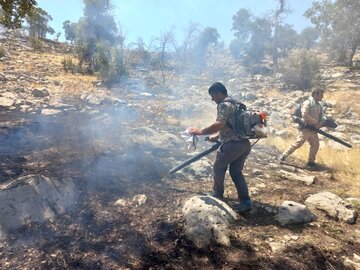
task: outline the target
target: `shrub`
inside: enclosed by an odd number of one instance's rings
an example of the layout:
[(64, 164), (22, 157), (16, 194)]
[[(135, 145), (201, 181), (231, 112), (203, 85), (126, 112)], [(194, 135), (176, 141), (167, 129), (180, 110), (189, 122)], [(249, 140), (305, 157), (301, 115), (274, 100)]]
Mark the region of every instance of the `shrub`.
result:
[(41, 51), (43, 49), (43, 45), (41, 39), (36, 37), (30, 37), (30, 43), (32, 47), (35, 51)]
[(295, 51), (291, 53), (281, 68), (284, 78), (285, 83), (290, 87), (294, 86), (302, 90), (309, 89), (315, 85), (319, 82), (319, 61), (315, 54), (310, 51), (301, 50), (299, 51)]
[(97, 47), (95, 56), (96, 66), (96, 70), (101, 80), (107, 87), (111, 87), (114, 84), (119, 82), (122, 76), (126, 75), (126, 70), (124, 58), (124, 50), (120, 47), (115, 47), (105, 42), (100, 42), (96, 44), (96, 48)]
[(5, 56), (5, 50), (3, 46), (1, 44), (0, 46), (0, 58)]
[(72, 57), (64, 57), (62, 61), (61, 60), (62, 67), (65, 72), (69, 72), (74, 73), (78, 70), (77, 66)]

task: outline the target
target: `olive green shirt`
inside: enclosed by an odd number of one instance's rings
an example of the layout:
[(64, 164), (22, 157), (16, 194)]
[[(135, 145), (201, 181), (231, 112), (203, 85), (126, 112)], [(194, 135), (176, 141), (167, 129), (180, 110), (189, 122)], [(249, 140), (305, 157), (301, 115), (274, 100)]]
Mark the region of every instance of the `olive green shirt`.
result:
[(223, 102), (219, 103), (217, 107), (217, 116), (216, 121), (219, 121), (225, 123), (225, 126), (221, 129), (219, 133), (220, 137), (219, 138), (222, 143), (224, 143), (235, 140), (240, 140), (240, 138), (236, 135), (234, 131), (229, 124), (228, 121), (234, 114), (236, 109), (236, 105), (234, 103), (230, 102), (226, 102), (226, 100), (231, 100), (231, 98), (230, 97), (226, 97)]

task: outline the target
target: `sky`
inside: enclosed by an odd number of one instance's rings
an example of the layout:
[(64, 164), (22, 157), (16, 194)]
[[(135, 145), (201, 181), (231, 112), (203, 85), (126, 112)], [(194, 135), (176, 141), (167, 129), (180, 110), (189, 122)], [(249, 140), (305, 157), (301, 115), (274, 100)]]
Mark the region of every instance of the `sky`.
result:
[[(126, 43), (138, 41), (138, 37), (142, 37), (147, 45), (153, 37), (159, 37), (161, 33), (173, 30), (176, 35), (177, 40), (181, 41), (186, 29), (190, 22), (198, 24), (201, 28), (210, 27), (216, 28), (222, 40), (227, 46), (235, 38), (231, 30), (232, 24), (232, 18), (240, 8), (245, 8), (249, 10), (256, 16), (261, 16), (269, 13), (275, 10), (278, 6), (278, 1), (274, 0), (164, 0), (110, 0), (114, 7), (113, 14), (116, 22), (121, 25), (122, 31), (126, 36)], [(72, 22), (78, 22), (79, 18), (83, 15), (83, 0), (37, 0), (38, 6), (46, 11), (54, 19), (48, 24), (54, 28), (56, 33), (61, 32), (60, 40), (64, 40), (63, 27), (63, 22), (69, 20)], [(291, 11), (285, 19), (286, 23), (293, 25), (294, 29), (299, 32), (306, 27), (311, 25), (310, 21), (303, 16), (304, 12), (311, 7), (313, 0), (286, 0), (286, 7)]]

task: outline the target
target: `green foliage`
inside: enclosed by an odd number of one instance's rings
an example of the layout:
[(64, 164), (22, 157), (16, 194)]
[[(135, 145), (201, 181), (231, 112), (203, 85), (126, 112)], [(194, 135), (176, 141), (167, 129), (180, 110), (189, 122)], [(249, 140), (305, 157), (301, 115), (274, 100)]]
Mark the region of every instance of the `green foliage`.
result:
[(26, 20), (28, 24), (28, 29), (30, 37), (34, 37), (44, 39), (48, 33), (50, 34), (54, 34), (55, 30), (51, 27), (48, 25), (49, 21), (52, 21), (52, 18), (47, 12), (40, 8), (33, 8), (29, 14), (26, 18)]
[(282, 67), (282, 72), (284, 75), (284, 81), (289, 87), (294, 86), (301, 90), (309, 89), (318, 83), (319, 75), (319, 61), (315, 54), (310, 51), (304, 50), (296, 51), (291, 53)]
[(5, 50), (3, 46), (1, 44), (0, 46), (0, 58), (5, 56)]
[(79, 60), (79, 67), (82, 72), (84, 72), (88, 74), (93, 74), (95, 71), (95, 67), (96, 63), (95, 62), (94, 55), (96, 51), (96, 43), (94, 39), (92, 43), (89, 39), (88, 41), (84, 40), (76, 40), (74, 50), (75, 55), (76, 55)]
[(79, 24), (76, 35), (78, 39), (85, 40), (101, 40), (108, 41), (113, 44), (117, 41), (117, 32), (118, 30), (114, 18), (111, 14), (111, 7), (108, 0), (84, 0), (84, 16), (80, 19)]
[(289, 51), (297, 47), (299, 36), (295, 30), (290, 25), (286, 24), (285, 25), (281, 25), (278, 27), (277, 40), (277, 48), (280, 49), (281, 56), (286, 57)]
[(330, 52), (334, 59), (347, 65), (352, 67), (352, 61), (355, 54), (360, 45), (360, 0), (322, 0), (320, 1), (315, 1), (312, 7), (306, 11), (305, 16), (311, 20), (311, 21), (321, 33), (321, 39), (323, 44)]
[(88, 74), (97, 74), (105, 85), (109, 87), (114, 83), (118, 82), (126, 72), (124, 57), (124, 39), (118, 31), (117, 26), (111, 13), (112, 7), (109, 0), (84, 0), (84, 14), (76, 24), (66, 20), (63, 24), (66, 40), (70, 40), (74, 45), (74, 51), (79, 62), (76, 66), (71, 58), (66, 58), (62, 61), (63, 69), (67, 72), (80, 72)]
[(210, 45), (214, 45), (218, 44), (218, 39), (219, 41), (220, 36), (218, 33), (216, 28), (208, 27), (206, 27), (200, 34), (197, 41), (197, 45), (196, 45), (199, 49), (206, 50)]
[(278, 3), (280, 4), (279, 8), (275, 11), (273, 16), (269, 17), (255, 17), (246, 9), (240, 9), (233, 17), (232, 30), (236, 39), (231, 42), (230, 47), (231, 53), (235, 59), (240, 59), (247, 68), (251, 68), (260, 64), (264, 59), (266, 55), (271, 55), (273, 62), (273, 69), (276, 73), (278, 64), (278, 58), (287, 56), (288, 51), (296, 47), (298, 39), (298, 34), (290, 25), (282, 23), (282, 15), (287, 13), (285, 6), (285, 0), (279, 0)]
[(73, 43), (76, 37), (76, 29), (77, 25), (76, 23), (72, 23), (68, 20), (63, 22), (63, 27), (65, 35), (65, 39)]
[(66, 72), (74, 73), (78, 71), (78, 67), (74, 61), (72, 57), (66, 56), (66, 58), (65, 56), (61, 62), (62, 66), (62, 69)]
[(206, 56), (208, 51), (211, 46), (216, 46), (219, 44), (219, 40), (220, 36), (218, 33), (216, 28), (208, 27), (205, 28), (205, 29), (200, 32), (199, 33), (195, 40), (194, 47), (192, 50), (192, 54), (191, 61), (194, 66), (196, 70), (201, 71), (206, 65)]
[(38, 3), (34, 0), (1, 0), (0, 3), (0, 24), (1, 24), (9, 28), (19, 28), (22, 26), (23, 20), (25, 16), (30, 14), (32, 10), (37, 4)]
[(234, 57), (237, 58), (241, 56), (244, 64), (249, 66), (255, 63), (261, 62), (265, 55), (265, 52), (270, 49), (271, 39), (271, 23), (268, 19), (264, 18), (257, 17), (253, 17), (249, 11), (245, 9), (240, 9), (237, 14), (233, 16), (233, 21), (232, 30), (236, 32), (234, 33), (236, 40), (232, 42), (231, 51)]
[(318, 30), (316, 28), (312, 27), (308, 27), (304, 29), (303, 29), (301, 33), (300, 32), (299, 42), (301, 47), (308, 50), (314, 48), (314, 47), (316, 44), (316, 42), (319, 38), (320, 34)]
[(250, 41), (251, 37), (253, 31), (252, 30), (254, 23), (253, 17), (251, 13), (246, 9), (240, 9), (233, 17), (232, 29), (231, 30), (235, 31), (234, 35), (237, 39), (241, 39), (245, 41)]
[[(99, 57), (104, 54), (114, 55), (114, 53), (104, 52), (104, 48), (110, 48), (117, 45), (122, 41), (122, 37), (117, 34), (117, 27), (113, 17), (110, 12), (111, 8), (108, 0), (84, 0), (85, 7), (84, 8), (84, 15), (75, 26), (66, 22), (66, 26), (70, 27), (68, 34), (72, 37), (70, 32), (74, 30), (75, 34), (75, 53), (79, 60), (79, 66), (87, 73), (95, 73), (100, 71)], [(106, 59), (110, 59), (109, 57), (105, 57)], [(104, 44), (109, 44), (105, 46)]]
[(126, 71), (124, 60), (124, 51), (122, 47), (116, 47), (112, 46), (109, 42), (98, 42), (96, 46), (97, 46), (95, 55), (95, 58), (97, 65), (96, 69), (102, 81), (105, 85), (109, 87), (113, 84), (119, 82), (122, 76), (125, 75)]
[(234, 59), (238, 60), (242, 58), (243, 54), (242, 53), (244, 47), (245, 49), (246, 43), (241, 39), (235, 39), (230, 43), (229, 48), (231, 53), (234, 58)]

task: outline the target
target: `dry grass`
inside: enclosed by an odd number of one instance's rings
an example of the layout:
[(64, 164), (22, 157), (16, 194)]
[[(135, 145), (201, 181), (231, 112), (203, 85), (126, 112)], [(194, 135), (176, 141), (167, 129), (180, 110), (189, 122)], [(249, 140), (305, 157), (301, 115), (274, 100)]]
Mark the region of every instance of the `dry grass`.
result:
[(263, 93), (261, 93), (265, 98), (266, 96), (266, 99), (272, 98), (283, 99), (284, 97), (284, 93), (280, 92), (279, 91), (278, 89), (274, 88), (269, 88), (271, 89), (267, 89), (261, 92)]
[[(64, 54), (54, 54), (46, 54), (46, 58), (51, 60), (53, 66), (58, 66), (62, 71), (56, 74), (52, 74), (46, 78), (55, 80), (61, 82), (63, 87), (57, 91), (67, 94), (78, 94), (85, 91), (90, 92), (94, 89), (93, 82), (97, 80), (96, 76), (78, 74), (78, 73), (73, 74), (71, 73), (67, 73), (62, 70), (62, 62), (64, 58)], [(76, 63), (77, 65), (77, 60), (73, 59)]]
[[(317, 155), (317, 162), (329, 168), (333, 171), (334, 177), (343, 184), (345, 193), (353, 197), (360, 197), (360, 148), (357, 147), (349, 149), (343, 150), (335, 149), (328, 146), (322, 146)], [(269, 138), (268, 143), (272, 144), (282, 152), (286, 150), (295, 140), (295, 136), (294, 136), (286, 140), (278, 137), (274, 138)], [(304, 164), (307, 160), (309, 151), (309, 145), (305, 144), (304, 146), (296, 150), (291, 156), (295, 158), (301, 160)]]
[(324, 99), (325, 101), (336, 102), (336, 112), (346, 112), (350, 109), (360, 115), (360, 103), (356, 102), (360, 99), (360, 95), (359, 91), (353, 90), (349, 90), (349, 85), (346, 83), (340, 83), (335, 86), (339, 89), (339, 91), (333, 92), (326, 92)]
[[(332, 170), (335, 178), (343, 184), (344, 188), (342, 192), (344, 194), (355, 197), (360, 197), (360, 148), (356, 147), (349, 149), (339, 150), (326, 145), (321, 147), (317, 155), (317, 162), (324, 165)], [(341, 80), (333, 83), (328, 87), (337, 90), (327, 91), (325, 92), (324, 101), (335, 103), (334, 110), (335, 115), (346, 112), (350, 110), (360, 115), (360, 103), (356, 102), (360, 99), (360, 93), (354, 89), (353, 83)], [(295, 133), (287, 139), (278, 138), (278, 137), (267, 140), (267, 142), (273, 145), (282, 152), (286, 150), (295, 140)], [(305, 144), (304, 146), (296, 150), (291, 156), (300, 160), (304, 163), (307, 161), (309, 150), (309, 145)], [(268, 92), (267, 97), (279, 97), (279, 92), (275, 89)]]
[[(93, 92), (100, 89), (95, 89), (94, 82), (98, 80), (96, 76), (66, 73), (63, 69), (62, 61), (63, 61), (65, 57), (73, 58), (73, 54), (69, 53), (61, 53), (50, 49), (42, 52), (35, 52), (31, 50), (18, 49), (10, 52), (9, 55), (11, 66), (0, 60), (0, 72), (4, 72), (6, 70), (13, 70), (20, 73), (29, 74), (41, 78), (47, 79), (50, 83), (46, 83), (46, 88), (52, 95), (65, 96), (77, 96), (85, 92)], [(22, 83), (29, 89), (39, 89), (44, 88), (44, 83), (31, 81)], [(74, 62), (77, 63), (77, 61), (74, 57)], [(102, 89), (100, 91), (106, 91), (108, 90)]]

